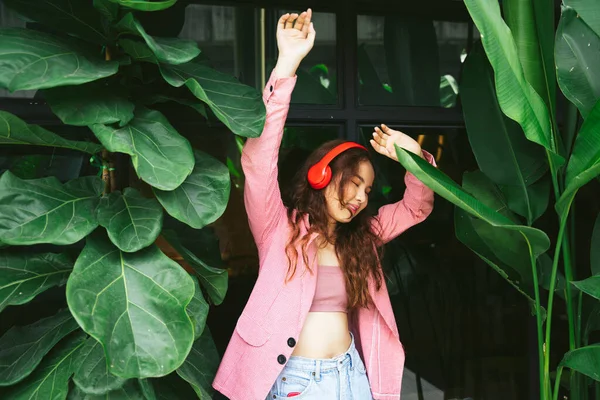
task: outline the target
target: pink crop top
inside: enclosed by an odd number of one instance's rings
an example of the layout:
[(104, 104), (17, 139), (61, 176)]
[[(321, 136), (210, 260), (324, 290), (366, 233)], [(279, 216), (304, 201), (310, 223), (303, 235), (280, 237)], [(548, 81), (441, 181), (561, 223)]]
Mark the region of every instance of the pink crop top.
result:
[(348, 301), (345, 284), (345, 280), (342, 269), (336, 266), (318, 266), (317, 280), (315, 293), (311, 307), (309, 312), (347, 312), (347, 305)]

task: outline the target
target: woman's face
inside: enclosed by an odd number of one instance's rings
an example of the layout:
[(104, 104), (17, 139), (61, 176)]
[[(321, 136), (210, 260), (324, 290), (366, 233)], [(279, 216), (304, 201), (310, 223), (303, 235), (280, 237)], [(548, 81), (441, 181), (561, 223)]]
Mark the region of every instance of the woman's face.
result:
[(325, 189), (325, 195), (327, 212), (331, 222), (336, 222), (345, 223), (349, 222), (364, 209), (365, 209), (368, 203), (368, 197), (372, 187), (375, 175), (374, 170), (370, 162), (366, 161), (362, 161), (359, 166), (357, 175), (352, 177), (344, 189), (344, 199), (340, 202), (338, 187), (340, 178), (334, 179)]

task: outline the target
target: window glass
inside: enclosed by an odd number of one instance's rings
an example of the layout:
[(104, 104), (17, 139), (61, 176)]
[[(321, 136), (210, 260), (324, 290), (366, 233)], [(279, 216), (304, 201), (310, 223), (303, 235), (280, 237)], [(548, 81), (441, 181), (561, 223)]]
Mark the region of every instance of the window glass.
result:
[(371, 15), (359, 15), (357, 22), (358, 47), (359, 101), (360, 105), (391, 105), (416, 106), (453, 107), (456, 103), (461, 66), (468, 47), (468, 22), (439, 21), (411, 16), (391, 15), (387, 16)]
[(257, 64), (260, 60), (256, 55), (259, 51), (257, 45), (258, 9), (250, 6), (240, 6), (234, 7), (228, 6), (189, 4), (185, 9), (185, 19), (179, 37), (196, 41), (202, 51), (200, 57), (208, 58), (215, 69), (234, 76), (244, 83), (257, 87), (261, 83), (256, 81), (256, 72), (258, 68)]

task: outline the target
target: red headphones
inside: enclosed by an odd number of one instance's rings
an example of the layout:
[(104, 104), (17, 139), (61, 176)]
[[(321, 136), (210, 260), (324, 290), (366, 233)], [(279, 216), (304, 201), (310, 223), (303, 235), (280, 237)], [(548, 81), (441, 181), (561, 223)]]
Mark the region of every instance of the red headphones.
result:
[(318, 162), (309, 169), (307, 177), (308, 181), (312, 188), (317, 189), (323, 189), (328, 185), (332, 177), (332, 172), (329, 163), (331, 163), (333, 159), (343, 152), (352, 148), (359, 148), (368, 151), (366, 147), (354, 142), (346, 142), (337, 146), (330, 151)]

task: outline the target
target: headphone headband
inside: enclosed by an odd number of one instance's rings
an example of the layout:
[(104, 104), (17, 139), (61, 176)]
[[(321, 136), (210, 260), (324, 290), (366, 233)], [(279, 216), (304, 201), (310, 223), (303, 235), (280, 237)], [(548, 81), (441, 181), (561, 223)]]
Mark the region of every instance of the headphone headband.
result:
[(358, 148), (368, 152), (366, 147), (354, 142), (345, 142), (339, 145), (338, 145), (331, 150), (318, 162), (309, 169), (307, 177), (310, 185), (315, 189), (321, 189), (327, 186), (331, 180), (332, 176), (332, 172), (329, 165), (333, 160), (336, 157), (343, 152), (353, 148)]

